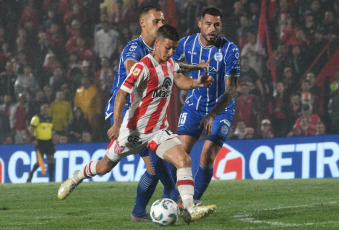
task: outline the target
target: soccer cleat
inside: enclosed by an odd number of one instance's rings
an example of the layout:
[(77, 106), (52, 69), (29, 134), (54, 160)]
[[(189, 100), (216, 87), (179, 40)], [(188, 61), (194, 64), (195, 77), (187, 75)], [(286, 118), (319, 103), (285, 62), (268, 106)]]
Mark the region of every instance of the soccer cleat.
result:
[[(184, 206), (183, 206), (181, 198), (178, 200), (177, 206), (179, 207), (180, 211), (183, 211), (184, 210)], [(201, 206), (202, 205), (202, 201), (200, 200), (194, 200), (194, 205), (197, 206)]]
[(64, 183), (62, 183), (58, 191), (58, 198), (61, 200), (63, 200), (67, 198), (67, 197), (73, 190), (77, 185), (76, 182), (73, 181), (72, 178), (67, 179)]
[(188, 224), (191, 222), (196, 221), (203, 218), (207, 216), (216, 210), (216, 206), (214, 205), (204, 206), (200, 206), (194, 205), (192, 208), (188, 209), (184, 209), (183, 214), (183, 218), (184, 222)]
[(131, 213), (131, 221), (134, 222), (143, 222), (152, 221), (151, 217), (150, 217), (149, 213), (147, 213), (141, 216), (133, 215), (135, 214)]

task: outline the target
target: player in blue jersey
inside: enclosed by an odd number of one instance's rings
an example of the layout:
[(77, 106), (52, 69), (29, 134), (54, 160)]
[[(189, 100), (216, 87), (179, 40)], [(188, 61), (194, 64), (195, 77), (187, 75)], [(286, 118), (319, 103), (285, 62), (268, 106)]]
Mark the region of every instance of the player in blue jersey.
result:
[[(202, 151), (200, 161), (200, 165), (195, 175), (194, 196), (194, 200), (200, 200), (202, 196), (209, 184), (213, 174), (213, 164), (217, 154), (226, 140), (233, 119), (235, 106), (235, 99), (238, 81), (240, 74), (240, 64), (239, 49), (234, 43), (219, 35), (222, 25), (222, 14), (217, 8), (207, 8), (202, 11), (201, 17), (198, 22), (200, 33), (195, 34), (185, 37), (180, 40), (179, 45), (173, 57), (174, 60), (179, 61), (183, 60), (192, 65), (199, 63), (203, 60), (210, 60), (207, 70), (209, 75), (214, 78), (214, 82), (210, 88), (199, 88), (189, 91), (180, 115), (178, 125), (178, 132), (188, 154), (201, 134), (205, 134), (205, 140)], [(190, 77), (195, 79), (206, 71), (204, 70), (190, 72)]]

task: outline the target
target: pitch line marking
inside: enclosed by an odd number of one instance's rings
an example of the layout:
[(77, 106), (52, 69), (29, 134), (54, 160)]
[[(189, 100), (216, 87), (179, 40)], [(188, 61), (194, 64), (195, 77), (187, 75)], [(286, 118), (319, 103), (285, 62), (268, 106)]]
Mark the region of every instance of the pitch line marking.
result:
[[(274, 221), (269, 221), (257, 220), (250, 216), (252, 212), (246, 212), (248, 213), (244, 213), (235, 215), (235, 218), (239, 219), (241, 221), (260, 224), (262, 223), (270, 225), (273, 227), (292, 227), (305, 226), (316, 225), (314, 224), (321, 225), (333, 223), (339, 223), (339, 221), (328, 221), (320, 223), (313, 223), (293, 224), (285, 223)], [(271, 208), (259, 210), (257, 211), (264, 211), (277, 210), (293, 208), (309, 207), (319, 205), (325, 204), (332, 205), (337, 203), (336, 201), (332, 201), (332, 202), (317, 204), (288, 206), (282, 207)], [(245, 228), (248, 229), (257, 229), (255, 228)], [(267, 228), (267, 227), (268, 226), (264, 227)]]

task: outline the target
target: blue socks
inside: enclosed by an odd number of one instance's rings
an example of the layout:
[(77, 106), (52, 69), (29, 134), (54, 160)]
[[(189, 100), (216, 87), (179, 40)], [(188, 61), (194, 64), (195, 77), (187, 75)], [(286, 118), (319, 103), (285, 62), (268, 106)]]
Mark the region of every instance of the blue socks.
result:
[(213, 175), (213, 167), (209, 168), (204, 168), (200, 165), (195, 176), (194, 181), (194, 195), (193, 199), (196, 200), (200, 200), (203, 194), (207, 188), (210, 182)]
[(176, 180), (173, 180), (172, 176), (170, 175), (169, 166), (170, 164), (160, 158), (155, 154), (154, 153), (150, 153), (149, 155), (152, 166), (157, 176), (164, 186), (164, 191), (163, 198), (169, 198), (175, 201), (176, 202), (177, 201), (179, 196), (179, 192), (177, 188), (176, 187)]
[(138, 184), (137, 190), (137, 194), (135, 204), (132, 213), (137, 216), (141, 216), (147, 213), (146, 209), (147, 205), (151, 198), (154, 192), (158, 182), (158, 177), (154, 174), (149, 173), (147, 169), (141, 178)]

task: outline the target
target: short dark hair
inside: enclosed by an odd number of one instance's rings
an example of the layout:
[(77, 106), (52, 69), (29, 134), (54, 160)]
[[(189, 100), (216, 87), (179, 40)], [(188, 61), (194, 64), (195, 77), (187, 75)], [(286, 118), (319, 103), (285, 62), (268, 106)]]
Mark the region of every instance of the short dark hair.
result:
[(161, 37), (169, 39), (176, 42), (180, 40), (179, 34), (178, 34), (177, 30), (173, 27), (169, 25), (164, 25), (160, 27), (157, 32), (157, 38)]
[(202, 18), (207, 14), (214, 16), (220, 16), (220, 18), (222, 18), (222, 14), (219, 9), (212, 7), (208, 7), (210, 8), (206, 8), (202, 10), (201, 14), (201, 18)]
[(139, 13), (139, 18), (140, 18), (144, 15), (148, 13), (150, 10), (154, 10), (158, 12), (158, 11), (162, 11), (163, 10), (159, 7), (161, 6), (155, 5), (147, 5), (145, 4), (141, 9)]

